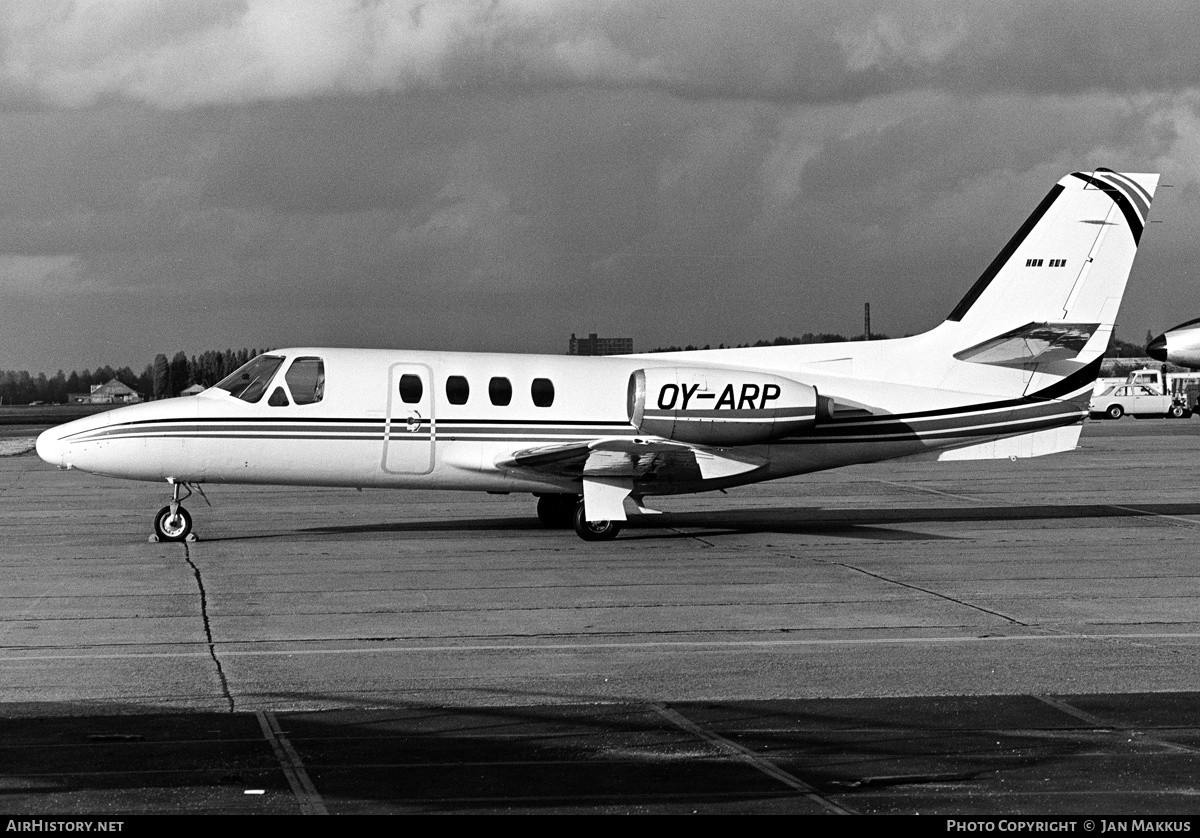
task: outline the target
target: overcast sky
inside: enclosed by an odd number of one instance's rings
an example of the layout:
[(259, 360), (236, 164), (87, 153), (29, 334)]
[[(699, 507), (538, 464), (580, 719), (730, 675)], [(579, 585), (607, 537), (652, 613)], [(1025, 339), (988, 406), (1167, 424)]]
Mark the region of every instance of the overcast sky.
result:
[(861, 332), (863, 302), (871, 302), (873, 328), (894, 336), (930, 329), (943, 319), (1055, 181), (1075, 169), (1159, 170), (1173, 187), (1158, 193), (1121, 313), (1117, 335), (1135, 341), (1200, 314), (1200, 4), (1193, 2), (696, 2), (401, 2), (397, 0), (7, 0), (0, 8), (0, 368), (53, 372), (109, 364), (142, 368), (159, 352), (308, 344), (565, 353), (570, 332), (633, 337), (638, 350), (669, 344), (738, 343), (810, 331)]

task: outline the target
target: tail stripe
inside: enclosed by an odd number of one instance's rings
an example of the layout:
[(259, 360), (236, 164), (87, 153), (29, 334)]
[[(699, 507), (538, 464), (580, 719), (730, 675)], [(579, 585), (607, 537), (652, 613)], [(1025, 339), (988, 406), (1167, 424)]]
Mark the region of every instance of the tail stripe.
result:
[(1145, 216), (1152, 199), (1151, 194), (1143, 187), (1134, 180), (1121, 173), (1104, 168), (1096, 169), (1096, 174), (1100, 174), (1107, 179), (1116, 181), (1120, 184), (1124, 185), (1143, 200), (1138, 206), (1144, 207), (1143, 212), (1143, 216)]
[(1131, 201), (1135, 205), (1144, 224), (1148, 216), (1149, 206), (1149, 201), (1144, 200), (1139, 191), (1129, 188), (1128, 184), (1118, 177), (1113, 173), (1108, 173), (1101, 175), (1096, 175), (1115, 187), (1119, 188)]
[(947, 319), (951, 321), (961, 321), (970, 308), (1004, 266), (1064, 190), (1062, 185), (1056, 184), (1050, 191), (1013, 237), (997, 256), (951, 313)]
[(1027, 398), (1036, 400), (1043, 399), (1062, 399), (1073, 394), (1081, 388), (1090, 388), (1100, 373), (1103, 360), (1103, 356), (1101, 356), (1052, 385), (1043, 388), (1027, 396)]
[(1103, 191), (1111, 197), (1123, 213), (1132, 233), (1135, 243), (1139, 243), (1144, 226), (1144, 221), (1132, 199), (1125, 189), (1107, 180), (1076, 172), (1074, 176)]

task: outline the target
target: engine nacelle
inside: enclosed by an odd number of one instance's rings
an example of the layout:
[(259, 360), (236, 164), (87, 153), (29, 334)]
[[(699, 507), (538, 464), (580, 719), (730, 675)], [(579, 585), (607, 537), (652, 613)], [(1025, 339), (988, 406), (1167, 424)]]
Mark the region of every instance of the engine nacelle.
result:
[(762, 443), (788, 435), (810, 430), (815, 423), (818, 396), (814, 387), (785, 378), (755, 371), (683, 367), (659, 368), (639, 369), (630, 376), (628, 394), (628, 414), (631, 422), (641, 432), (683, 442), (707, 445), (742, 445)]

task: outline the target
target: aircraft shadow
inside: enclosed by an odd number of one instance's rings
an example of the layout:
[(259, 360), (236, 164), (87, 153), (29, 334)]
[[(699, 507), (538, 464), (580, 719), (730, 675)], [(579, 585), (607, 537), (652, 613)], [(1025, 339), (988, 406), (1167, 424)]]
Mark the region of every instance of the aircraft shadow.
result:
[[(875, 540), (954, 540), (952, 536), (907, 531), (893, 528), (925, 523), (955, 523), (1118, 518), (1148, 516), (1200, 516), (1200, 503), (1158, 503), (1115, 506), (1103, 504), (1047, 504), (976, 506), (959, 508), (938, 507), (850, 508), (837, 509), (780, 507), (696, 512), (676, 512), (632, 517), (620, 538), (663, 538), (763, 533), (827, 535)], [(532, 517), (391, 522), (303, 528), (302, 533), (340, 535), (367, 533), (410, 533), (495, 530), (500, 531), (543, 530), (542, 526)], [(680, 529), (703, 531), (679, 533)]]

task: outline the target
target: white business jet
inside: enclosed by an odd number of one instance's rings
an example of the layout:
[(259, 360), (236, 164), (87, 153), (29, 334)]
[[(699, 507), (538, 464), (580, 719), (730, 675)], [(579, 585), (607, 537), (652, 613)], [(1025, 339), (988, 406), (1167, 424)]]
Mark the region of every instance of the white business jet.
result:
[(225, 483), (445, 489), (535, 494), (539, 519), (548, 526), (571, 526), (587, 541), (614, 538), (629, 510), (646, 513), (648, 496), (706, 491), (853, 464), (916, 456), (945, 460), (1033, 457), (1075, 448), (1155, 190), (1157, 174), (1122, 174), (1105, 169), (1071, 174), (1057, 183), (943, 323), (925, 334), (892, 340), (601, 357), (397, 351), (303, 347), (273, 351), (257, 357), (211, 388), (192, 396), (124, 407), (48, 429), (36, 442), (39, 456), (60, 468), (171, 484), (171, 501), (154, 517), (154, 540), (188, 539), (193, 521), (181, 503), (196, 485)]

